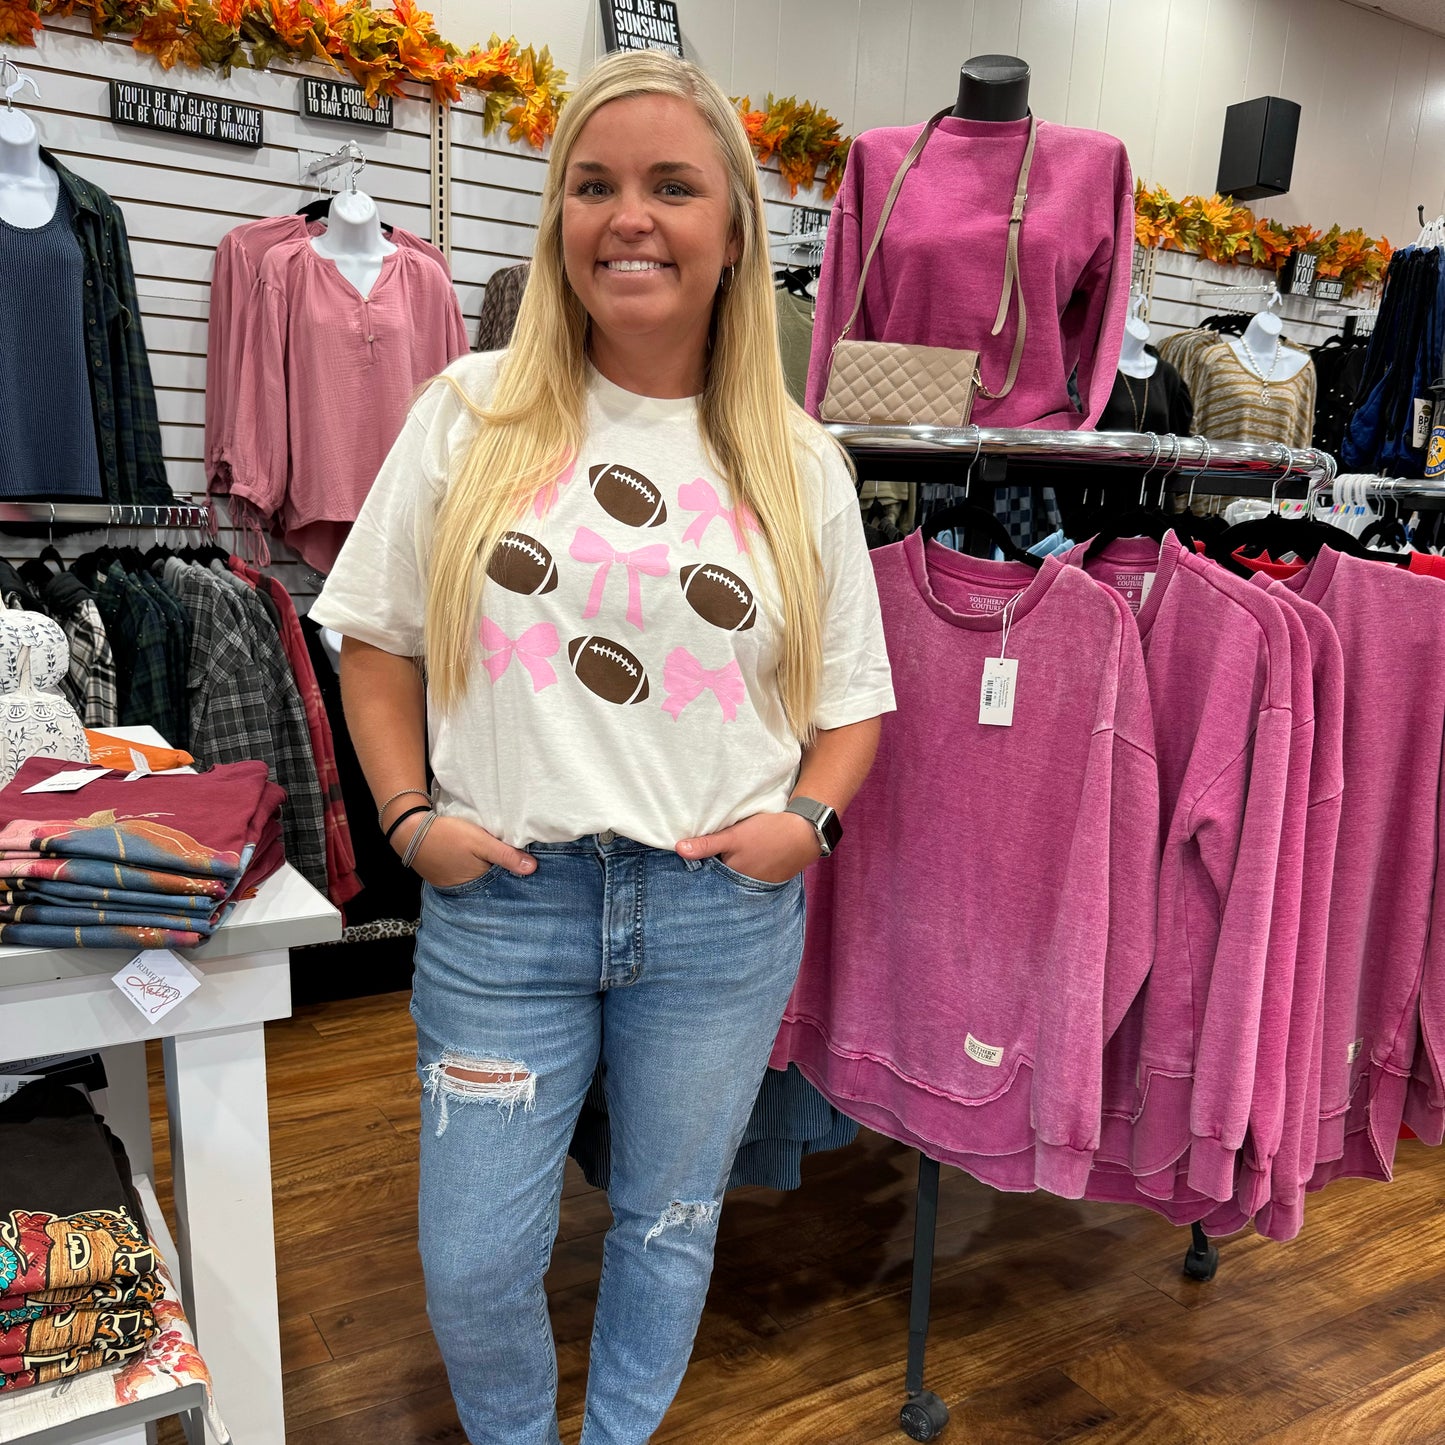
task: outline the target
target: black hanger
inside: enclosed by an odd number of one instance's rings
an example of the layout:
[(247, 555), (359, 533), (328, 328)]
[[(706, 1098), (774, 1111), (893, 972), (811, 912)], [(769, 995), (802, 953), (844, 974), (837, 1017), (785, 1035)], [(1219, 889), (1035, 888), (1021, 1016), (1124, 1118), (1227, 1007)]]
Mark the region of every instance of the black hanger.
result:
[[(296, 215), (303, 217), (309, 222), (325, 219), (329, 216), (332, 198), (328, 196), (311, 202), (297, 210)], [(381, 226), (383, 233), (389, 238), (392, 234), (393, 228), (391, 224), (383, 219)]]
[(985, 537), (997, 547), (1006, 561), (1020, 562), (1036, 570), (1042, 567), (1043, 559), (1019, 547), (1002, 523), (993, 513), (971, 502), (960, 501), (929, 515), (920, 528), (924, 542), (935, 539), (944, 530), (967, 530), (978, 536)]
[(1362, 546), (1369, 548), (1377, 544), (1386, 549), (1398, 550), (1409, 546), (1409, 538), (1403, 521), (1397, 514), (1386, 517), (1382, 516), (1369, 524), (1360, 535), (1359, 540)]
[(1381, 554), (1373, 554), (1350, 533), (1334, 526), (1309, 518), (1287, 519), (1275, 511), (1265, 516), (1238, 523), (1207, 543), (1205, 554), (1240, 575), (1250, 575), (1250, 569), (1237, 561), (1234, 552), (1242, 548), (1252, 555), (1265, 554), (1278, 562), (1286, 553), (1292, 553), (1304, 560), (1313, 560), (1323, 547), (1329, 546), (1337, 551), (1368, 560), (1375, 560)]
[(774, 281), (776, 286), (786, 289), (791, 293), (804, 299), (811, 300), (815, 299), (807, 289), (808, 285), (817, 280), (819, 273), (819, 267), (786, 267), (774, 271)]

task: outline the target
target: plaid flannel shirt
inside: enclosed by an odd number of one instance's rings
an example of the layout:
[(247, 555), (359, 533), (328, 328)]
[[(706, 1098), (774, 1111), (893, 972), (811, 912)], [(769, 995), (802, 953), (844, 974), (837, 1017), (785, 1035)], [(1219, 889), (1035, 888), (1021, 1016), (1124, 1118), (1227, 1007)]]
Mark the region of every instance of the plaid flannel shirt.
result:
[(83, 600), (74, 611), (60, 620), (70, 648), (70, 667), (61, 686), (88, 728), (105, 728), (118, 725), (119, 713), (115, 662), (100, 614), (94, 601)]
[(143, 333), (126, 230), (121, 210), (104, 191), (75, 175), (42, 148), (42, 158), (55, 172), (70, 204), (74, 230), (82, 250), (85, 281), (86, 343), (90, 363), (89, 378), (96, 427), (103, 492), (108, 501), (130, 504), (172, 504), (176, 500), (167, 483), (153, 382)]

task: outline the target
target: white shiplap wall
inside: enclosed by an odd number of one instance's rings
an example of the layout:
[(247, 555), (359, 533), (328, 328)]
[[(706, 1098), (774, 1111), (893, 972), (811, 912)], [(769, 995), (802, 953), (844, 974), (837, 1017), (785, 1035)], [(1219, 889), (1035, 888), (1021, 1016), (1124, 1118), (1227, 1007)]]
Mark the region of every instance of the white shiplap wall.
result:
[[(1292, 192), (1259, 204), (1283, 221), (1355, 225), (1399, 243), (1415, 236), (1417, 203), (1445, 211), (1445, 38), (1337, 0), (678, 0), (685, 47), (731, 94), (795, 93), (830, 108), (847, 132), (920, 121), (956, 96), (959, 65), (972, 54), (998, 52), (1021, 56), (1031, 64), (1033, 105), (1043, 119), (1111, 132), (1126, 143), (1136, 174), (1181, 193), (1213, 191), (1226, 105), (1270, 93), (1297, 100), (1303, 108)], [(442, 33), (463, 44), (496, 30), (550, 48), (573, 76), (584, 72), (601, 52), (596, 0), (435, 0)]]
[[(61, 22), (40, 34), (38, 46), (19, 58), (42, 90), (39, 101), (27, 92), (24, 103), (45, 145), (71, 170), (105, 189), (121, 205), (130, 237), (139, 300), (153, 370), (168, 478), (177, 494), (198, 497), (206, 490), (203, 466), (206, 329), (214, 248), (227, 231), (244, 221), (294, 211), (315, 193), (298, 182), (300, 160), (333, 151), (348, 137), (361, 140), (369, 160), (358, 183), (375, 197), (384, 219), (431, 238), (431, 100), (421, 88), (395, 105), (395, 130), (368, 133), (298, 116), (300, 75), (334, 73), (317, 67), (261, 73), (237, 69), (230, 77), (164, 70), (121, 40), (97, 41), (73, 22)], [(112, 79), (140, 81), (262, 106), (265, 144), (259, 151), (117, 126), (110, 121), (107, 82)], [(315, 592), (318, 576), (273, 542), (277, 574), (301, 602)], [(11, 554), (24, 548), (7, 539)]]

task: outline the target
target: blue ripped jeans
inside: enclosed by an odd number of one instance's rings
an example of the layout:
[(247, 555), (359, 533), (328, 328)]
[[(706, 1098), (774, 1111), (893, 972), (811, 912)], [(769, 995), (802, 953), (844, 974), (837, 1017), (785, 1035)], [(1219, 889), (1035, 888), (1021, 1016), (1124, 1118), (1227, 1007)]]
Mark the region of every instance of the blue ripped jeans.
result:
[(801, 878), (777, 886), (748, 879), (713, 859), (697, 863), (607, 833), (569, 843), (532, 845), (538, 871), (524, 879), (497, 868), (458, 888), (424, 888), (413, 1000), (422, 1081), (420, 1240), (430, 1318), (471, 1445), (558, 1445), (556, 1356), (543, 1284), (557, 1230), (566, 1148), (600, 1058), (612, 1133), (611, 1209), (591, 1349), (582, 1445), (645, 1445), (681, 1383), (708, 1288), (723, 1193), (800, 960), (805, 912)]

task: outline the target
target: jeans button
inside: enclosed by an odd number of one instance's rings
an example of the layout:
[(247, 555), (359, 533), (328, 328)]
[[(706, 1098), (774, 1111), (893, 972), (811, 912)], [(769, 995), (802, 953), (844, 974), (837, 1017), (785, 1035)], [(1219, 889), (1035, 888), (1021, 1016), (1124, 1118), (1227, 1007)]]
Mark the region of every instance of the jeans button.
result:
[(605, 846), (611, 844), (615, 841), (616, 835), (614, 831), (609, 829), (604, 831), (598, 835), (600, 843)]

